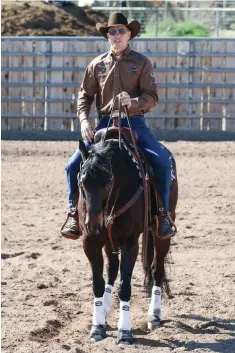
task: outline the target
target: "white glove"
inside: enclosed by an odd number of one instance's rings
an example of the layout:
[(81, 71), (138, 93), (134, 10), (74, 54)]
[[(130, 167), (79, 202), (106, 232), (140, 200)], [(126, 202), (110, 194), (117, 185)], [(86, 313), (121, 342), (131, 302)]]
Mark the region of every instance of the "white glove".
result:
[(121, 102), (123, 106), (127, 106), (128, 110), (131, 106), (131, 100), (130, 95), (126, 92), (124, 91), (119, 94), (119, 95)]
[(92, 142), (94, 137), (94, 133), (93, 132), (94, 130), (92, 124), (87, 120), (89, 119), (84, 119), (83, 121), (82, 119), (81, 126), (81, 134), (84, 140), (90, 142)]

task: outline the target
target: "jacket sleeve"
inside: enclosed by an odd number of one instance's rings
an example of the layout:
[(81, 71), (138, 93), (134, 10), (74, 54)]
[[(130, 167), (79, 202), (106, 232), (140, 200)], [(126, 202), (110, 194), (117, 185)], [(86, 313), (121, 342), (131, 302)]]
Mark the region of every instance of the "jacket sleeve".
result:
[(131, 99), (131, 107), (128, 109), (132, 112), (137, 112), (141, 111), (148, 112), (153, 109), (158, 101), (157, 87), (154, 74), (152, 65), (149, 59), (147, 57), (146, 59), (143, 69), (140, 76), (140, 96)]
[(80, 90), (78, 94), (77, 109), (77, 113), (78, 117), (79, 117), (81, 113), (85, 113), (88, 117), (92, 103), (93, 103), (95, 94), (97, 93), (99, 88), (97, 80), (95, 77), (93, 64), (91, 63), (87, 68), (85, 72), (85, 74)]

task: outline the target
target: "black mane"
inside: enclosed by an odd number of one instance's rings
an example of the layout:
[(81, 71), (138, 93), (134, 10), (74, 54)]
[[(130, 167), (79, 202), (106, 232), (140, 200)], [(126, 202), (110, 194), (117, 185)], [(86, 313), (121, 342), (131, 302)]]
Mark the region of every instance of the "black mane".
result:
[(81, 179), (84, 175), (88, 179), (93, 180), (94, 184), (99, 180), (99, 182), (104, 184), (109, 183), (112, 178), (115, 177), (116, 182), (129, 190), (131, 194), (133, 187), (135, 190), (140, 181), (139, 171), (133, 161), (133, 157), (129, 153), (124, 147), (120, 149), (118, 140), (107, 140), (105, 141), (101, 141), (90, 148), (88, 159), (84, 163), (82, 167), (81, 174)]
[(83, 173), (87, 174), (85, 175), (90, 175), (94, 180), (98, 172), (102, 172), (101, 173), (107, 174), (110, 176), (112, 175), (111, 166), (111, 160), (114, 154), (117, 153), (118, 145), (115, 141), (101, 141), (99, 142), (93, 146), (89, 152), (89, 156), (82, 168)]

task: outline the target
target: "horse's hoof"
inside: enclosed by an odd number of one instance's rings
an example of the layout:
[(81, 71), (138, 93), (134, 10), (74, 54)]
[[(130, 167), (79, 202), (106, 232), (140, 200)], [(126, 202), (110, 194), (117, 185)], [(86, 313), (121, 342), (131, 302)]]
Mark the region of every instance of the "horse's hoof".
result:
[(153, 320), (150, 322), (148, 322), (148, 329), (151, 330), (155, 329), (156, 328), (160, 327), (161, 323), (160, 319), (158, 318), (154, 320)]
[(90, 337), (91, 341), (96, 342), (100, 341), (106, 338), (107, 337), (106, 334), (106, 329), (105, 325), (93, 325), (91, 330), (90, 333)]
[(128, 330), (118, 330), (117, 343), (118, 346), (125, 345), (129, 345), (133, 344), (134, 340), (134, 338), (130, 331)]

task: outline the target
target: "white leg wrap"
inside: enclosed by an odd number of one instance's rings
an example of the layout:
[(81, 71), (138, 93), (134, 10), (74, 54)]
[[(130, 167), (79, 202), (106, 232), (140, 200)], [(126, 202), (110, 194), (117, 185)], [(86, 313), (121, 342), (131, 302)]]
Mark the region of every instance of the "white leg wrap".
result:
[(103, 297), (99, 298), (94, 298), (93, 307), (93, 325), (105, 325), (105, 315), (103, 301)]
[(161, 303), (161, 288), (157, 286), (153, 286), (151, 300), (148, 312), (148, 321), (149, 321), (153, 320), (155, 316), (158, 316), (160, 319), (161, 317), (161, 310), (162, 312)]
[(108, 284), (105, 285), (105, 290), (103, 298), (103, 302), (104, 306), (105, 315), (108, 316), (110, 312), (111, 308), (111, 302), (113, 291), (113, 286), (112, 286)]
[(128, 302), (120, 301), (120, 313), (118, 325), (118, 329), (121, 330), (131, 330), (131, 325), (130, 308), (130, 303)]

